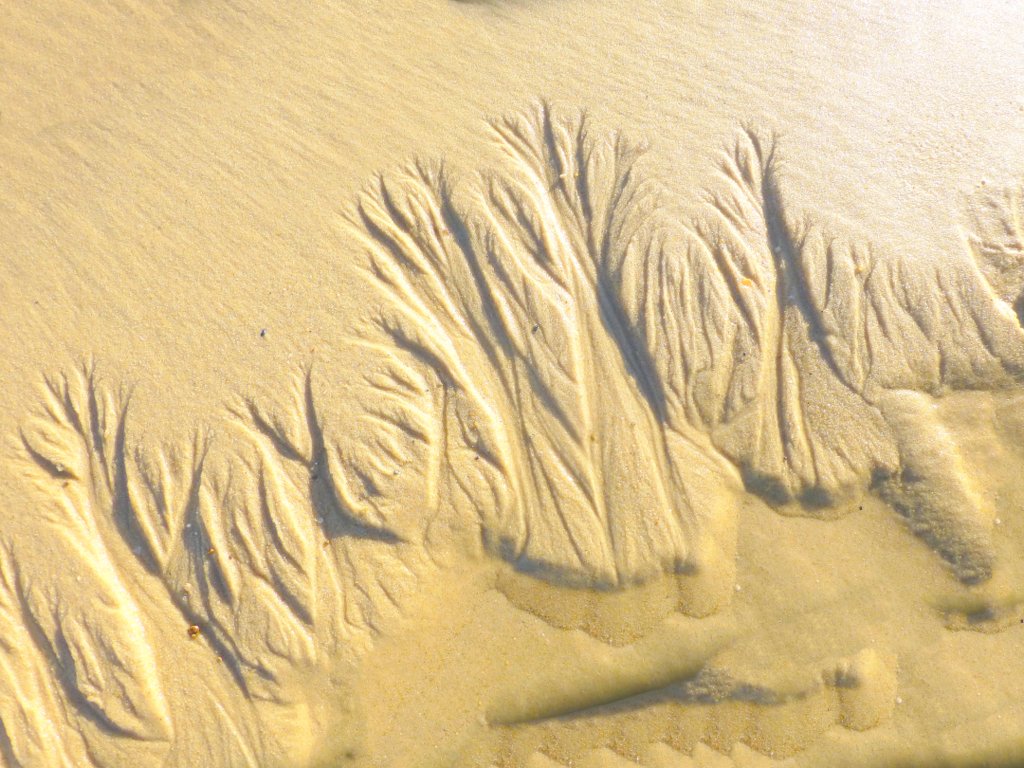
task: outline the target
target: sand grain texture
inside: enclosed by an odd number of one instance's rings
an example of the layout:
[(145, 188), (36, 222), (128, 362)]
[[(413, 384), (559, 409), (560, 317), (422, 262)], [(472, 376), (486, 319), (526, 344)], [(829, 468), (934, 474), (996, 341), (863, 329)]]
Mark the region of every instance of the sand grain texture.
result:
[[(822, 7), (778, 2), (765, 9), (539, 2), (435, 3), (424, 8), (298, 7), (288, 15), (256, 3), (12, 7), (0, 40), (0, 154), (0, 287), (4, 449), (0, 474), (0, 766), (686, 766), (1010, 764), (1021, 757), (1024, 606), (1020, 467), (1024, 284), (1024, 103), (1016, 104), (1013, 9)], [(910, 38), (916, 47), (869, 69), (863, 51)], [(995, 62), (982, 78), (971, 61), (980, 39)], [(932, 119), (958, 97), (960, 113)]]

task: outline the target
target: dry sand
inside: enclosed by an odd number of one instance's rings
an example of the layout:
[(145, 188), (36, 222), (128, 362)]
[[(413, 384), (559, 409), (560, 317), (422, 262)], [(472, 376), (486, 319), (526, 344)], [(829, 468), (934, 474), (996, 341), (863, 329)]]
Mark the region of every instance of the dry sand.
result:
[(1011, 765), (1024, 761), (1024, 448), (1024, 19), (1016, 3), (764, 3), (501, 0), (373, 3), (7, 2), (0, 16), (0, 766), (394, 766), (398, 767)]

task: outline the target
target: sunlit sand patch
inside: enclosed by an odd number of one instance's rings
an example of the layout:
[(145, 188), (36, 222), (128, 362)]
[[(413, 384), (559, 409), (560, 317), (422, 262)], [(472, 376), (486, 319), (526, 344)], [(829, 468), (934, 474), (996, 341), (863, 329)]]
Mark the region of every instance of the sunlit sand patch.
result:
[[(220, 425), (159, 448), (131, 436), (131, 394), (98, 374), (93, 364), (45, 379), (39, 407), (17, 435), (17, 454), (48, 540), (6, 543), (0, 559), (0, 614), (12, 629), (0, 646), (0, 665), (11, 682), (0, 694), (3, 758), (12, 765), (193, 765), (200, 754), (204, 765), (415, 764), (522, 765), (666, 758), (666, 751), (754, 760), (797, 755), (830, 729), (869, 730), (892, 720), (900, 660), (887, 651), (862, 646), (818, 664), (779, 658), (781, 681), (749, 680), (717, 662), (737, 633), (729, 625), (737, 580), (738, 510), (748, 500), (825, 525), (867, 500), (887, 504), (938, 573), (948, 570), (956, 599), (942, 609), (946, 629), (1002, 632), (1017, 627), (1021, 602), (1003, 575), (999, 526), (939, 405), (952, 397), (990, 398), (1014, 391), (1024, 371), (1024, 341), (1018, 306), (1024, 293), (1019, 198), (1006, 197), (967, 240), (974, 259), (938, 266), (885, 251), (789, 205), (776, 142), (763, 130), (744, 128), (722, 153), (700, 217), (675, 222), (660, 203), (666, 195), (644, 167), (642, 146), (542, 103), (491, 126), (501, 163), (468, 179), (428, 162), (377, 178), (344, 216), (340, 230), (375, 296), (349, 342), (363, 353), (337, 417), (323, 415), (339, 391), (307, 366), (266, 401), (239, 396)], [(22, 553), (43, 545), (68, 568), (42, 569)], [(435, 743), (392, 737), (394, 723)], [(505, 664), (474, 664), (486, 650)]]

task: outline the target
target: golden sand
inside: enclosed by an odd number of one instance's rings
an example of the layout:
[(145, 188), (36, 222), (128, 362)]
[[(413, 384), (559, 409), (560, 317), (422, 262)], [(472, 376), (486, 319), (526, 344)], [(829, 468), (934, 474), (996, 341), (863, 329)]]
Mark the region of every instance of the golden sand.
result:
[(464, 767), (1012, 765), (1024, 758), (1023, 383), (1024, 379), (1024, 26), (1013, 3), (757, 3), (512, 0), (310, 4), (127, 2), (3, 4), (0, 18), (0, 766)]

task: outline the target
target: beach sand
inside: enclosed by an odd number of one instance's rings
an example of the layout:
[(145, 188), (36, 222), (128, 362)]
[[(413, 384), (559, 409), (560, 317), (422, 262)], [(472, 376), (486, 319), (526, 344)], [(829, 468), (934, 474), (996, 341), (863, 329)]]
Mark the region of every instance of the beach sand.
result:
[(1015, 765), (1024, 760), (1024, 482), (1024, 29), (1016, 3), (627, 2), (623, 0), (513, 0), (308, 3), (59, 0), (0, 7), (0, 766), (462, 767)]

